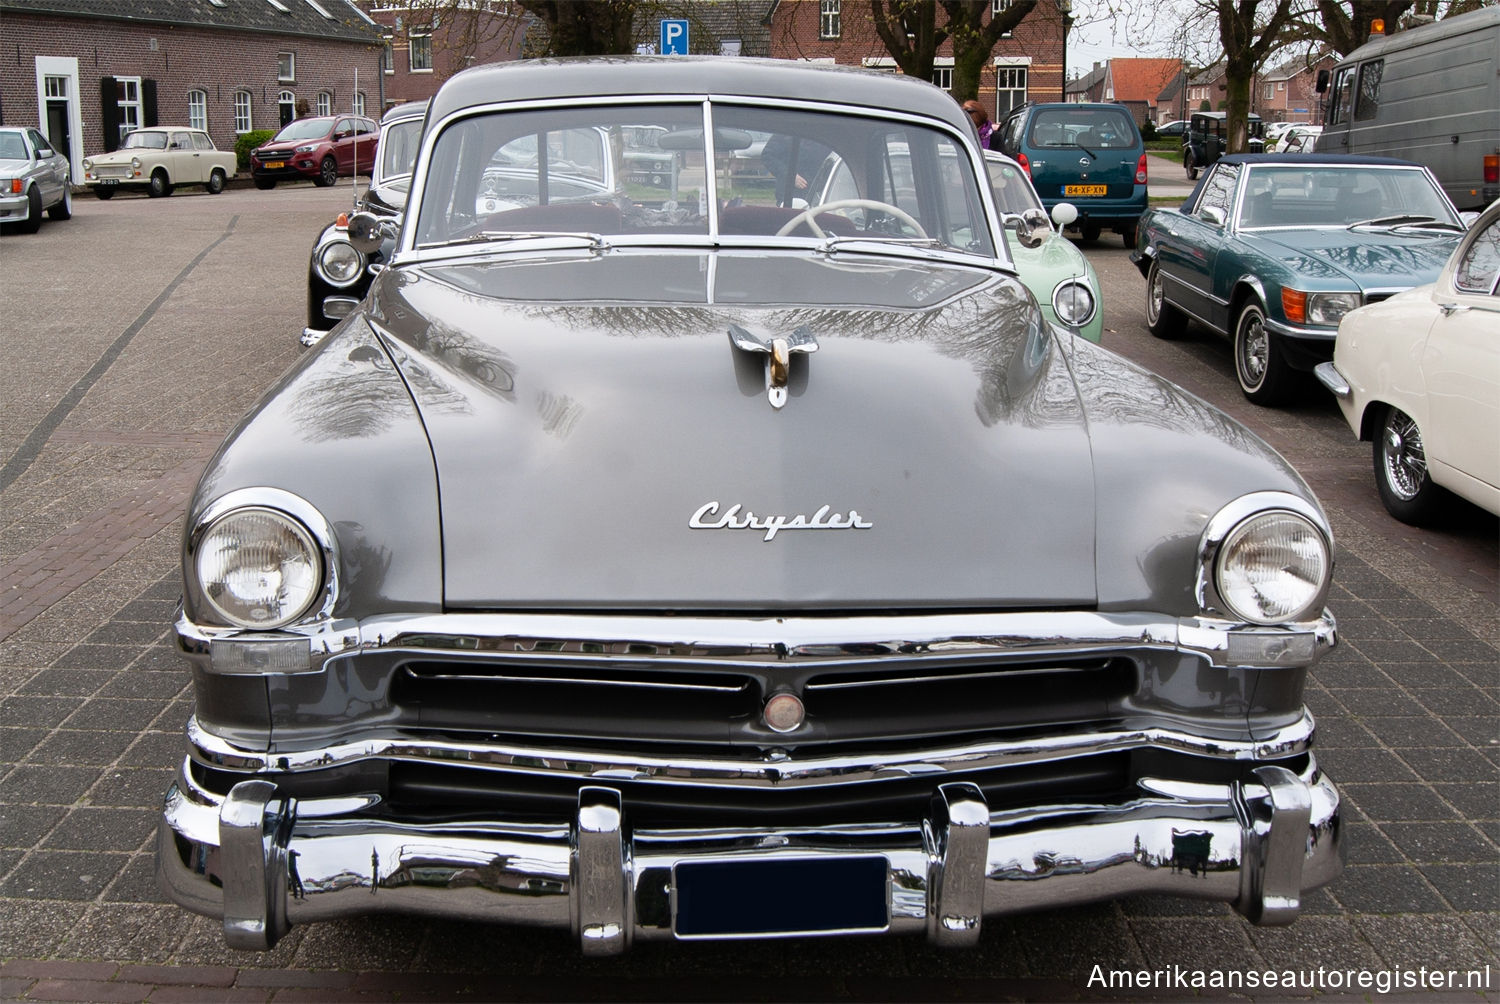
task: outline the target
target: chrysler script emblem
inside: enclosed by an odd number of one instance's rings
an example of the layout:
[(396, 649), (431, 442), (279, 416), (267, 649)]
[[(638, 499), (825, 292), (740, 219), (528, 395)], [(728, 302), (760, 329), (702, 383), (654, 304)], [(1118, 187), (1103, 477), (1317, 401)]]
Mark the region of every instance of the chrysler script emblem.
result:
[(870, 529), (874, 524), (866, 520), (855, 510), (851, 509), (847, 513), (831, 512), (829, 505), (823, 505), (810, 517), (803, 514), (758, 516), (736, 503), (720, 513), (720, 503), (716, 500), (704, 504), (694, 512), (689, 521), (690, 529), (752, 529), (765, 531), (764, 541), (771, 541), (780, 531), (799, 530)]
[(803, 325), (785, 337), (777, 337), (767, 341), (757, 337), (739, 325), (730, 325), (728, 332), (732, 346), (742, 351), (752, 353), (762, 353), (767, 355), (767, 384), (769, 401), (774, 408), (780, 409), (786, 403), (791, 354), (806, 354), (818, 351), (818, 343), (810, 328)]

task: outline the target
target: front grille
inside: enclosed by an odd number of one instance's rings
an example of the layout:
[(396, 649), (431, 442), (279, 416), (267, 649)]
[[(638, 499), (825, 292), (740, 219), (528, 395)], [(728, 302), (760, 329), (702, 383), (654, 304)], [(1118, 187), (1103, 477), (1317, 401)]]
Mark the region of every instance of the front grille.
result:
[[(964, 663), (931, 660), (822, 668), (682, 667), (649, 663), (596, 662), (529, 664), (475, 660), (413, 659), (394, 668), (390, 697), (402, 724), (432, 730), (589, 741), (596, 743), (666, 742), (702, 746), (793, 746), (958, 738), (1006, 728), (1043, 728), (1103, 720), (1117, 713), (1121, 701), (1136, 689), (1137, 667), (1130, 659), (1102, 657), (1070, 660)], [(790, 736), (772, 732), (760, 722), (765, 700), (781, 690), (800, 694), (808, 711), (805, 725)]]

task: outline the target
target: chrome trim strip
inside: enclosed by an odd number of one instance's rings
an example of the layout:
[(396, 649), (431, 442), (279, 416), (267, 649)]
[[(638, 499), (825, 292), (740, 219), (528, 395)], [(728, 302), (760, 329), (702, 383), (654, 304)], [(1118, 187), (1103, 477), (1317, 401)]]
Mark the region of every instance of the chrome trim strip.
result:
[[(1298, 665), (1311, 665), (1334, 645), (1334, 621), (1329, 613), (1304, 623), (1263, 627), (1213, 618), (1083, 611), (884, 616), (748, 616), (736, 617), (506, 613), (460, 613), (373, 616), (362, 621), (322, 619), (257, 635), (307, 638), (312, 670), (322, 670), (330, 659), (378, 653), (410, 653), (457, 659), (482, 656), (516, 661), (541, 660), (555, 664), (606, 657), (619, 664), (781, 667), (813, 664), (878, 666), (884, 659), (966, 661), (1125, 653), (1145, 650), (1193, 654), (1213, 667), (1230, 668), (1229, 640), (1236, 635), (1273, 633), (1314, 638), (1313, 657)], [(211, 642), (251, 634), (241, 629), (199, 625), (181, 616), (176, 624), (179, 652), (208, 672)], [(1255, 493), (1244, 500), (1275, 497), (1275, 507), (1316, 514), (1304, 501), (1286, 493)], [(1327, 528), (1321, 515), (1310, 515), (1318, 525)]]
[(1350, 400), (1352, 396), (1352, 387), (1336, 367), (1335, 362), (1329, 361), (1318, 364), (1314, 369), (1314, 373), (1320, 383), (1338, 399), (1342, 401)]
[(1281, 760), (1310, 750), (1316, 723), (1306, 710), (1297, 721), (1261, 737), (1244, 740), (1217, 739), (1165, 728), (1120, 729), (946, 746), (925, 750), (836, 754), (746, 750), (740, 757), (683, 757), (645, 752), (613, 753), (567, 748), (389, 735), (338, 743), (312, 749), (266, 752), (244, 749), (206, 731), (194, 716), (187, 724), (191, 760), (211, 768), (262, 773), (295, 773), (322, 770), (375, 760), (460, 765), (476, 769), (604, 782), (625, 779), (668, 785), (731, 787), (815, 787), (902, 778), (953, 774), (1106, 753), (1152, 748), (1240, 762)]

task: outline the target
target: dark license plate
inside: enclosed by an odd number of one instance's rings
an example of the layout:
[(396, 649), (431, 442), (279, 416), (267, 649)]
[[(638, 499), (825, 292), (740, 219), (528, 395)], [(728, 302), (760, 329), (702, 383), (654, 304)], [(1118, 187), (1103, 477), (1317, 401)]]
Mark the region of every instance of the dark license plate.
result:
[(115, 187), (118, 183), (118, 179), (108, 178), (102, 178), (98, 180), (98, 184), (103, 187)]
[(889, 864), (883, 856), (838, 858), (779, 858), (726, 861), (683, 862), (673, 867), (674, 931), (680, 937), (752, 936), (884, 931), (889, 925)]

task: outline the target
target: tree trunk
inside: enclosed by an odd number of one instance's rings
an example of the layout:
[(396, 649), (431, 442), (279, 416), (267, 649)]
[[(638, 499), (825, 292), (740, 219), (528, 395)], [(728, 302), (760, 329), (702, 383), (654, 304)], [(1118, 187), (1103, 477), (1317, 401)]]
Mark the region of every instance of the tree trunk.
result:
[(1237, 72), (1232, 70), (1226, 73), (1226, 126), (1228, 134), (1226, 138), (1226, 153), (1248, 153), (1248, 118), (1251, 108), (1252, 73), (1241, 70)]

